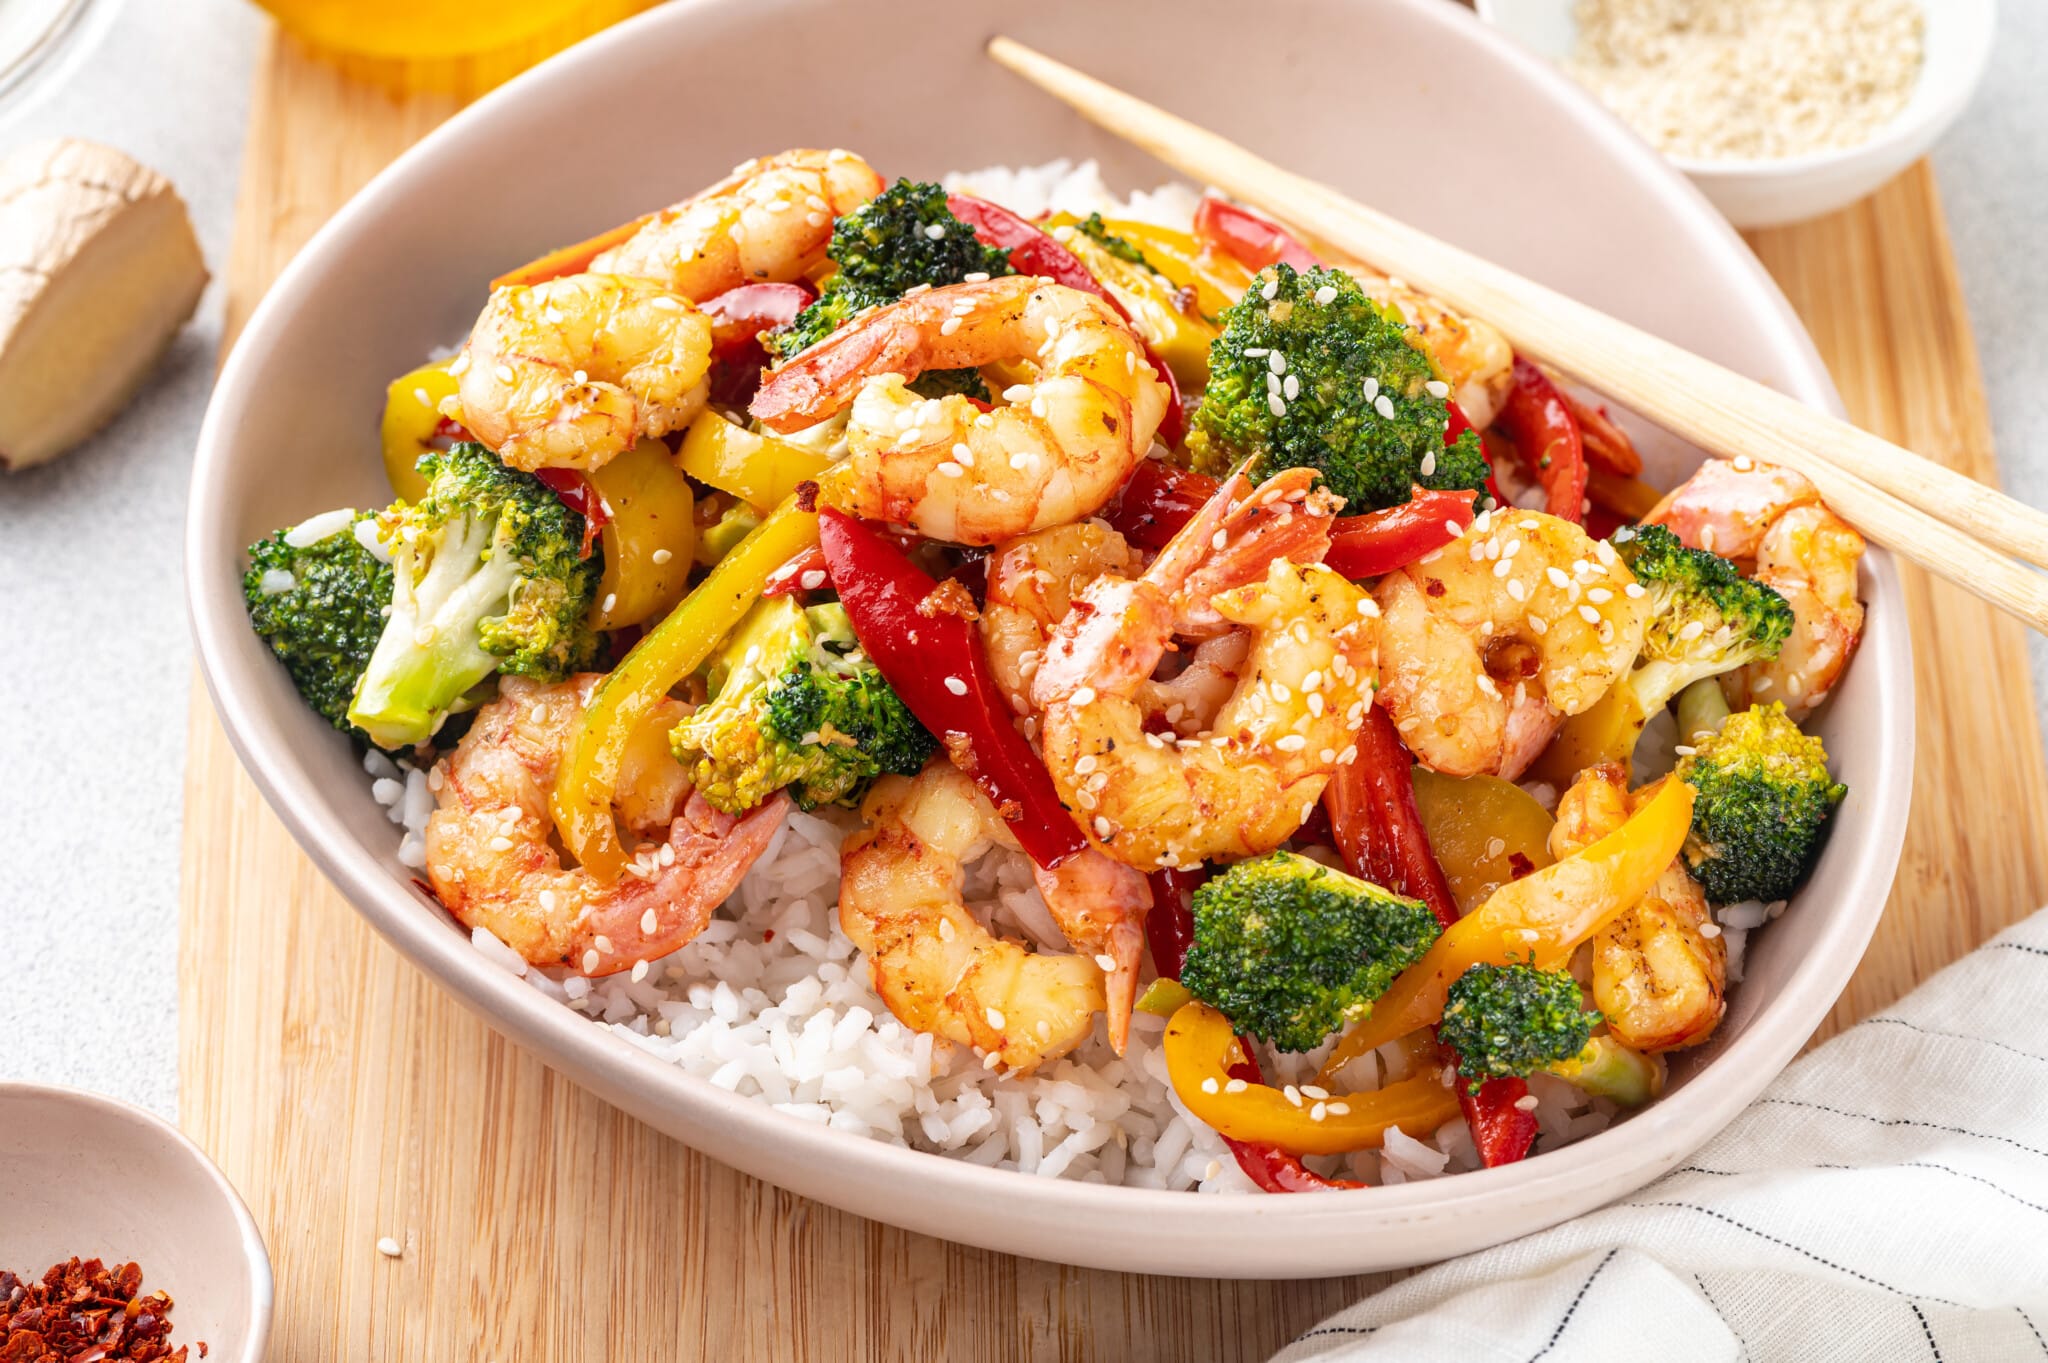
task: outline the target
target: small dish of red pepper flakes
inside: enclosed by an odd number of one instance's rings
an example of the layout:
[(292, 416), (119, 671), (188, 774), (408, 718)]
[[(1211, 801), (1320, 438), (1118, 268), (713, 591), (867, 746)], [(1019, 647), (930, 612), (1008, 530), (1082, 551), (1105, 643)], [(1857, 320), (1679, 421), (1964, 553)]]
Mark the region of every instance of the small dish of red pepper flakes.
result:
[[(11, 1271), (0, 1269), (0, 1363), (96, 1363), (100, 1360), (136, 1360), (157, 1363), (190, 1363), (190, 1346), (171, 1345), (171, 1298), (163, 1292), (141, 1295), (143, 1270), (133, 1261), (109, 1268), (98, 1258), (85, 1260), (75, 1257), (50, 1267), (39, 1280), (24, 1280)], [(207, 1344), (196, 1344), (197, 1358), (206, 1358)]]

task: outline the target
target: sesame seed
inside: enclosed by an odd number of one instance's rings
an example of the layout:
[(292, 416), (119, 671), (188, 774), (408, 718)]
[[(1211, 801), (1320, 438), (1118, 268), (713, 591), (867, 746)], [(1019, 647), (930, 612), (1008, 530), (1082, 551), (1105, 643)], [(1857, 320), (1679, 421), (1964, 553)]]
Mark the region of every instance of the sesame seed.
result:
[(1314, 1104), (1309, 1113), (1311, 1120), (1318, 1122), (1323, 1121), (1327, 1113), (1327, 1103), (1319, 1101)]
[(1631, 582), (1623, 589), (1626, 596), (1632, 599), (1640, 599), (1646, 595), (1646, 589), (1638, 582)]
[(1375, 376), (1367, 376), (1363, 382), (1363, 392), (1365, 399), (1369, 402), (1373, 401), (1380, 395), (1380, 382)]
[(1701, 923), (1698, 931), (1702, 937), (1710, 940), (1719, 937), (1723, 931), (1721, 926), (1711, 921)]
[(1596, 604), (1606, 604), (1612, 600), (1613, 594), (1610, 590), (1604, 587), (1595, 587), (1587, 592), (1587, 599)]
[(1214, 1095), (1220, 1092), (1220, 1086), (1218, 1081), (1213, 1075), (1204, 1079), (1201, 1085), (1201, 1089), (1205, 1093)]
[(398, 1258), (403, 1256), (403, 1247), (397, 1239), (389, 1236), (378, 1238), (376, 1245), (377, 1252), (388, 1258)]
[(1385, 393), (1381, 393), (1373, 401), (1374, 408), (1383, 418), (1391, 419), (1396, 415), (1390, 398)]
[(582, 958), (582, 968), (584, 973), (588, 974), (594, 971), (600, 962), (599, 952), (587, 949)]
[(1534, 1094), (1527, 1094), (1515, 1101), (1514, 1106), (1519, 1110), (1525, 1112), (1532, 1112), (1539, 1106), (1539, 1100)]
[(963, 276), (963, 283), (977, 283), (986, 282), (990, 277), (987, 272), (976, 271), (968, 273)]
[(949, 316), (941, 324), (939, 329), (941, 336), (951, 336), (959, 330), (962, 320), (957, 316)]
[[(1287, 374), (1283, 386), (1283, 397), (1290, 402), (1298, 397), (1300, 385), (1297, 375)], [(1425, 469), (1425, 474), (1430, 470)]]
[(607, 593), (602, 604), (602, 609), (604, 613), (609, 614), (614, 610), (617, 600), (616, 593)]
[(944, 477), (951, 478), (960, 478), (964, 476), (964, 470), (958, 463), (948, 460), (940, 463), (935, 467), (935, 472)]
[(1297, 752), (1303, 750), (1308, 742), (1304, 736), (1297, 734), (1289, 734), (1283, 736), (1275, 741), (1274, 746), (1277, 750), (1284, 752)]
[(650, 557), (652, 562), (658, 566), (667, 564), (674, 557), (671, 550), (664, 548), (654, 550)]
[(931, 223), (924, 230), (924, 234), (929, 240), (936, 241), (942, 240), (945, 236), (945, 228), (943, 224), (937, 223)]
[(1319, 305), (1327, 305), (1335, 300), (1338, 291), (1332, 286), (1326, 285), (1315, 290), (1314, 301)]
[(494, 375), (500, 383), (509, 384), (514, 382), (516, 376), (508, 364), (500, 363), (494, 368)]
[(1689, 642), (1700, 637), (1705, 632), (1705, 624), (1697, 619), (1689, 622), (1679, 630), (1678, 637), (1683, 641)]
[(1547, 623), (1538, 615), (1531, 613), (1526, 618), (1526, 624), (1531, 633), (1541, 636), (1547, 633)]
[(952, 694), (956, 696), (963, 696), (967, 694), (969, 688), (965, 681), (957, 677), (944, 677), (945, 688)]
[(1493, 575), (1497, 578), (1507, 578), (1514, 568), (1510, 560), (1503, 558), (1495, 563), (1493, 569)]
[(643, 933), (651, 935), (658, 929), (658, 918), (654, 909), (650, 907), (644, 911), (640, 921), (640, 926)]
[(513, 845), (512, 840), (506, 837), (501, 836), (492, 838), (489, 845), (492, 851), (503, 852), (510, 851)]
[(1205, 1167), (1204, 1174), (1204, 1181), (1211, 1181), (1218, 1177), (1221, 1172), (1222, 1167), (1219, 1160), (1212, 1158)]
[(1094, 959), (1099, 968), (1107, 972), (1114, 972), (1118, 966), (1114, 956), (1106, 953), (1096, 955)]
[(1579, 615), (1589, 624), (1598, 624), (1601, 618), (1598, 611), (1593, 606), (1581, 604), (1578, 608)]
[[(1524, 584), (1518, 579), (1512, 579), (1507, 582), (1506, 587), (1507, 594), (1518, 603), (1526, 601), (1527, 592)], [(1510, 566), (1504, 561), (1500, 566), (1504, 568)]]
[(1437, 464), (1437, 456), (1433, 449), (1426, 452), (1420, 463), (1419, 472), (1425, 478), (1435, 475)]
[(1281, 396), (1269, 394), (1268, 403), (1269, 410), (1273, 416), (1277, 418), (1285, 416), (1287, 408), (1285, 402)]
[(1437, 399), (1447, 399), (1450, 393), (1449, 385), (1441, 380), (1431, 380), (1425, 384), (1425, 391)]
[(1276, 297), (1279, 286), (1279, 281), (1276, 275), (1267, 281), (1261, 291), (1261, 295), (1263, 299), (1270, 302)]
[(1106, 817), (1097, 814), (1093, 821), (1093, 828), (1098, 839), (1106, 839), (1110, 837), (1114, 827)]
[(1085, 706), (1091, 704), (1096, 698), (1096, 690), (1091, 687), (1084, 686), (1075, 690), (1069, 698), (1069, 703), (1074, 706)]
[(1224, 1092), (1231, 1094), (1240, 1093), (1248, 1090), (1249, 1084), (1245, 1080), (1232, 1078), (1224, 1086)]
[(1005, 1024), (1005, 1019), (1003, 1014), (992, 1006), (986, 1009), (986, 1017), (990, 1026), (998, 1030), (1002, 1029)]
[(1716, 533), (1713, 525), (1702, 526), (1699, 537), (1702, 549), (1712, 552), (1716, 541)]
[(645, 980), (649, 972), (650, 967), (647, 961), (643, 959), (635, 962), (630, 975), (631, 981), (637, 983)]
[(1283, 1094), (1287, 1101), (1296, 1107), (1300, 1107), (1302, 1103), (1302, 1095), (1296, 1086), (1289, 1084), (1284, 1087)]
[(822, 587), (828, 579), (826, 572), (819, 569), (808, 569), (800, 575), (800, 583), (807, 590), (816, 590)]
[(539, 892), (537, 899), (539, 906), (544, 913), (551, 914), (555, 912), (558, 903), (556, 893), (551, 889), (544, 889)]

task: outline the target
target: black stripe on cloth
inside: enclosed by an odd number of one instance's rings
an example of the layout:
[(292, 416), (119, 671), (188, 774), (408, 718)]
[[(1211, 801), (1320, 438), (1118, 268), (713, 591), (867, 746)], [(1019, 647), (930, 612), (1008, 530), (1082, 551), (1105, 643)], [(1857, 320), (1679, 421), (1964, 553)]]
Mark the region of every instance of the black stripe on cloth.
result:
[(1741, 1360), (1749, 1360), (1751, 1356), (1744, 1338), (1710, 1292), (1700, 1274), (1695, 1273), (1693, 1276), (1701, 1294), (1716, 1315), (1736, 1339), (1739, 1347)]
[(1329, 1325), (1313, 1328), (1295, 1337), (1289, 1344), (1290, 1348), (1304, 1341), (1318, 1336), (1335, 1335), (1368, 1335), (1375, 1332), (1379, 1327), (1362, 1327), (1339, 1325)]
[(1549, 1353), (1559, 1340), (1591, 1286), (1618, 1251), (1618, 1248), (1610, 1248), (1600, 1262), (1584, 1281), (1544, 1346), (1529, 1358), (1529, 1363), (1535, 1363)]
[(2041, 1349), (2044, 1355), (2048, 1357), (2048, 1341), (2044, 1341), (2042, 1336), (2023, 1308), (2015, 1306), (2014, 1309), (2033, 1336), (2036, 1343)]
[(1627, 1208), (1642, 1209), (1670, 1208), (1697, 1212), (1801, 1255), (1821, 1265), (1892, 1293), (1910, 1301), (1923, 1300), (1960, 1309), (1968, 1309), (1955, 1302), (1925, 1294), (1913, 1294), (1862, 1272), (1830, 1260), (1804, 1247), (1736, 1219), (1715, 1209), (1681, 1201), (1655, 1201), (1651, 1202), (1625, 1202), (1614, 1205)]
[(1755, 1101), (1758, 1106), (1769, 1104), (1799, 1107), (1862, 1120), (1886, 1127), (1909, 1126), (1955, 1134), (2002, 1143), (2031, 1154), (2048, 1158), (2048, 1152), (2007, 1137), (1960, 1127), (1908, 1118), (1882, 1118), (1872, 1115), (1801, 1100), (1775, 1097), (1763, 1097)]
[(1881, 1016), (1864, 1019), (1864, 1024), (1881, 1024), (1901, 1027), (1922, 1035), (1970, 1042), (1996, 1048), (2026, 1059), (2048, 1064), (2048, 1057), (1990, 1038), (1929, 1028), (1895, 1017)]
[(1917, 1304), (1909, 1299), (1908, 1304), (1919, 1321), (1933, 1356), (1935, 1363), (1940, 1363), (1943, 1357), (1934, 1337), (1931, 1325)]
[(1746, 1171), (1716, 1169), (1695, 1165), (1680, 1166), (1673, 1173), (1693, 1173), (1721, 1177), (1744, 1177), (1759, 1173), (1783, 1172), (1789, 1169), (1814, 1169), (1843, 1171), (1876, 1170), (1887, 1168), (1911, 1168), (1938, 1171), (1978, 1183), (2029, 1209), (2048, 1214), (2048, 1207), (2028, 1200), (1981, 1176), (1929, 1161), (1903, 1161), (1882, 1165), (1854, 1165), (1823, 1162), (1800, 1166), (1775, 1166), (1766, 1170)]

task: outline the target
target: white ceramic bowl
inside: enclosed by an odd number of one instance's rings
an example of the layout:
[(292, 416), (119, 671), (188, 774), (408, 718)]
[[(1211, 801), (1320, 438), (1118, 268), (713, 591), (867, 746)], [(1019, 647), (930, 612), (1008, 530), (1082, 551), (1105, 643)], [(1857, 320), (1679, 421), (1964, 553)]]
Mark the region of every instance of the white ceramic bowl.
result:
[(141, 1109), (81, 1090), (0, 1082), (0, 1265), (27, 1279), (70, 1257), (140, 1264), (143, 1293), (169, 1293), (174, 1344), (207, 1343), (209, 1363), (261, 1363), (273, 1306), (271, 1270), (260, 1232), (236, 1192), (202, 1152), (177, 1130)]
[[(989, 0), (677, 0), (570, 52), (484, 100), (420, 143), (345, 207), (289, 268), (254, 315), (225, 367), (201, 439), (190, 508), (187, 577), (203, 670), (234, 745), (278, 812), (322, 868), (398, 948), (497, 1027), (600, 1095), (715, 1157), (798, 1192), (914, 1230), (1042, 1258), (1171, 1274), (1304, 1276), (1414, 1264), (1505, 1240), (1630, 1191), (1677, 1162), (1730, 1119), (1801, 1047), (1848, 979), (1881, 910), (1901, 843), (1912, 760), (1911, 669), (1898, 581), (1883, 554), (1867, 560), (1868, 635), (1821, 728), (1851, 790), (1825, 858), (1797, 906), (1761, 935), (1716, 1043), (1685, 1058), (1667, 1098), (1614, 1130), (1510, 1168), (1341, 1196), (1218, 1198), (1057, 1182), (971, 1166), (818, 1128), (686, 1076), (546, 999), (480, 956), (452, 921), (416, 894), (350, 745), (304, 708), (245, 620), (238, 587), (245, 544), (321, 508), (388, 501), (373, 433), (385, 382), (432, 347), (464, 333), (494, 272), (707, 184), (743, 157), (793, 145), (850, 145), (889, 174), (1094, 155), (1122, 186), (1157, 183), (1162, 169), (989, 64), (980, 47), (999, 28), (1403, 214), (1412, 221), (1830, 410), (1839, 403), (1806, 335), (1750, 253), (1693, 189), (1546, 65), (1441, 0), (1301, 0), (1247, 43), (1239, 0), (1117, 5), (1053, 0), (1022, 8)], [(1699, 457), (1657, 433), (1644, 433), (1652, 468), (1669, 480)], [(1600, 203), (1605, 243), (1595, 249), (1583, 230), (1585, 204)]]
[[(1962, 112), (1983, 76), (1995, 32), (1995, 0), (1919, 0), (1925, 16), (1925, 64), (1908, 105), (1870, 140), (1857, 146), (1777, 159), (1708, 159), (1674, 156), (1670, 158), (1738, 228), (1762, 227), (1803, 220), (1840, 209), (1873, 192), (1926, 153)], [(1555, 61), (1575, 45), (1574, 0), (1473, 0), (1480, 15), (1539, 54)]]

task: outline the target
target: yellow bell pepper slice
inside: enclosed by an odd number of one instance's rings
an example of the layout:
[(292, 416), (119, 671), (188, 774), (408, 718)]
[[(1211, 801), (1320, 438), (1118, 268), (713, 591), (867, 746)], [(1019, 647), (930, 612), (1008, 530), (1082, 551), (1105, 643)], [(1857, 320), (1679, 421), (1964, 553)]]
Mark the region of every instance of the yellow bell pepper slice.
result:
[(1050, 220), (1054, 234), (1127, 311), (1135, 328), (1184, 389), (1199, 392), (1208, 384), (1208, 348), (1220, 332), (1203, 318), (1181, 310), (1177, 288), (1160, 273), (1116, 255), (1080, 229), (1070, 215), (1060, 215)]
[(1553, 864), (1547, 841), (1555, 821), (1541, 803), (1513, 783), (1491, 776), (1450, 777), (1417, 765), (1413, 773), (1413, 790), (1424, 830), (1449, 883), (1460, 913), (1469, 913), (1502, 886), (1524, 874)]
[(627, 862), (612, 812), (613, 798), (625, 750), (641, 722), (663, 696), (700, 666), (758, 598), (771, 572), (818, 541), (817, 514), (797, 508), (793, 497), (782, 504), (654, 628), (600, 684), (572, 734), (551, 800), (556, 828), (566, 848), (597, 877), (615, 881)]
[(456, 393), (459, 380), (449, 371), (452, 358), (424, 364), (389, 383), (381, 423), (382, 454), (388, 481), (400, 498), (415, 502), (426, 494), (426, 480), (414, 469), (417, 462), (427, 451), (441, 421), (440, 402)]
[(1189, 1002), (1169, 1019), (1163, 1045), (1171, 1081), (1181, 1100), (1195, 1116), (1234, 1140), (1275, 1146), (1294, 1154), (1330, 1154), (1380, 1147), (1388, 1130), (1397, 1127), (1416, 1140), (1424, 1139), (1460, 1113), (1456, 1089), (1443, 1083), (1443, 1071), (1434, 1065), (1418, 1075), (1369, 1092), (1339, 1094), (1331, 1099), (1291, 1101), (1280, 1088), (1234, 1080), (1228, 1070), (1246, 1059), (1241, 1045), (1225, 1015), (1199, 1002)]
[(683, 598), (693, 562), (696, 535), (691, 484), (673, 463), (667, 446), (658, 439), (643, 439), (629, 450), (586, 474), (610, 515), (599, 531), (604, 557), (603, 572), (596, 591), (591, 621), (594, 628), (608, 632), (665, 615)]
[(1563, 789), (1569, 786), (1583, 769), (1605, 763), (1628, 762), (1647, 720), (1632, 688), (1624, 682), (1615, 685), (1587, 710), (1564, 719), (1551, 743), (1532, 766), (1529, 775)]
[(738, 497), (764, 512), (780, 504), (801, 482), (817, 480), (832, 464), (825, 456), (772, 435), (754, 433), (709, 410), (690, 425), (675, 459), (682, 471), (708, 485)]
[(1360, 1054), (1440, 1020), (1450, 986), (1473, 965), (1530, 961), (1543, 970), (1562, 968), (1579, 946), (1640, 899), (1678, 854), (1690, 827), (1694, 793), (1687, 783), (1667, 779), (1652, 798), (1615, 831), (1545, 869), (1502, 886), (1477, 909), (1446, 929), (1421, 959), (1404, 971), (1341, 1040), (1321, 1071), (1326, 1077)]
[(1177, 287), (1195, 289), (1197, 310), (1210, 317), (1216, 316), (1240, 299), (1250, 283), (1252, 273), (1234, 260), (1209, 253), (1192, 234), (1151, 224), (1127, 220), (1106, 220), (1105, 229), (1135, 245), (1148, 262)]

